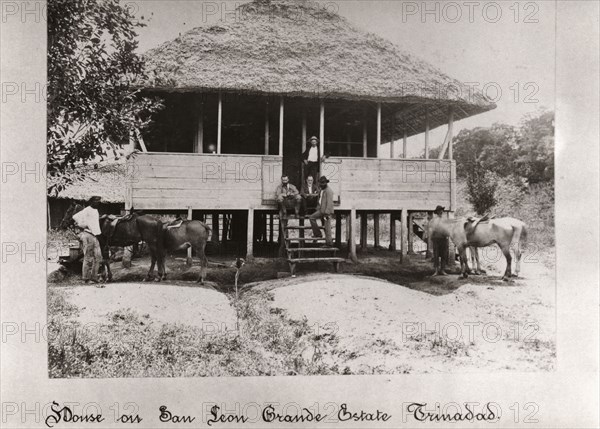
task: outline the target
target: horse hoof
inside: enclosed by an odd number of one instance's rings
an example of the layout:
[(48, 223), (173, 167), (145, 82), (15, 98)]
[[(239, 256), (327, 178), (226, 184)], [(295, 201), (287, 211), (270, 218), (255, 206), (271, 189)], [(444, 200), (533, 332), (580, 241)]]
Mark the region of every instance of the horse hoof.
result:
[(505, 282), (509, 282), (509, 278), (505, 276), (501, 279)]

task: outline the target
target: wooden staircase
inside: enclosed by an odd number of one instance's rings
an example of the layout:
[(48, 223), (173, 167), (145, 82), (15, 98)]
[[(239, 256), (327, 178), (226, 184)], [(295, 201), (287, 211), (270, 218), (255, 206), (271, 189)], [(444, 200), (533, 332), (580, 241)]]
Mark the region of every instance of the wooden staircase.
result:
[[(302, 263), (325, 262), (332, 262), (336, 273), (339, 272), (339, 264), (346, 260), (338, 255), (339, 249), (335, 247), (327, 247), (325, 238), (312, 238), (311, 225), (303, 225), (308, 222), (308, 216), (289, 216), (279, 221), (283, 232), (282, 234), (283, 242), (292, 277), (295, 277), (295, 269), (297, 264)], [(310, 237), (305, 237), (305, 233), (308, 229)], [(324, 226), (320, 225), (319, 228), (324, 232)]]

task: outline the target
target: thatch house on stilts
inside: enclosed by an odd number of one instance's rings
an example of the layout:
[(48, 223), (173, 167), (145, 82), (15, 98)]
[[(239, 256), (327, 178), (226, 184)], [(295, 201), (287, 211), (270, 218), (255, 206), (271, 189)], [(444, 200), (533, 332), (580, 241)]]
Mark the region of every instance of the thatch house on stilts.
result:
[[(211, 215), (216, 226), (220, 215), (233, 214), (233, 232), (244, 237), (245, 253), (249, 258), (262, 240), (273, 241), (273, 226), (277, 216), (275, 190), (284, 171), (298, 187), (302, 182), (301, 156), (311, 135), (319, 136), (321, 153), (328, 157), (321, 163), (321, 173), (329, 178), (335, 195), (336, 245), (348, 240), (350, 257), (356, 258), (355, 239), (358, 215), (362, 220), (362, 237), (366, 232), (366, 214), (374, 214), (378, 227), (378, 214), (391, 213), (401, 224), (400, 254), (408, 251), (410, 213), (433, 210), (438, 204), (453, 212), (456, 204), (456, 169), (452, 154), (453, 122), (495, 108), (486, 97), (378, 36), (364, 32), (340, 16), (307, 1), (257, 0), (238, 7), (235, 17), (215, 25), (196, 28), (146, 53), (149, 79), (141, 84), (144, 95), (159, 95), (167, 107), (156, 116), (155, 124), (136, 141), (142, 151), (129, 159), (134, 176), (127, 185), (126, 208), (171, 212), (186, 211), (189, 217), (206, 219)], [(429, 131), (445, 124), (448, 129), (439, 158), (429, 158)], [(425, 132), (425, 159), (407, 159), (407, 138)], [(395, 221), (391, 221), (391, 248), (396, 249)], [(382, 153), (381, 146), (390, 141), (389, 152)], [(350, 220), (342, 232), (342, 218)]]

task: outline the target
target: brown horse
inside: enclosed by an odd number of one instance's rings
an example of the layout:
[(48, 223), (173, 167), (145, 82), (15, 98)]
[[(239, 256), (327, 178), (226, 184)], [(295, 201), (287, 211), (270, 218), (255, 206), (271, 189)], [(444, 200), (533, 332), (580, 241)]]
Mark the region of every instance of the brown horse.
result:
[(506, 269), (502, 279), (507, 282), (512, 275), (511, 270), (512, 258), (510, 252), (511, 245), (515, 245), (516, 267), (516, 277), (520, 271), (520, 260), (522, 255), (521, 246), (527, 237), (527, 231), (526, 224), (518, 219), (510, 218), (500, 218), (481, 221), (475, 218), (451, 220), (434, 217), (429, 224), (430, 231), (450, 237), (454, 243), (460, 255), (461, 269), (461, 277), (467, 278), (469, 270), (466, 252), (467, 247), (478, 248), (498, 244), (507, 261)]
[(123, 247), (137, 245), (140, 241), (144, 241), (147, 245), (151, 255), (151, 265), (145, 280), (150, 280), (154, 278), (154, 269), (156, 264), (158, 267), (158, 282), (164, 278), (164, 253), (162, 247), (162, 230), (163, 224), (160, 220), (148, 215), (134, 213), (123, 217), (109, 216), (104, 215), (100, 219), (100, 226), (102, 231), (102, 235), (106, 240), (106, 247), (113, 246)]
[[(178, 250), (186, 249), (191, 247), (196, 255), (200, 260), (201, 268), (199, 277), (197, 281), (204, 285), (208, 263), (205, 253), (205, 249), (211, 229), (207, 225), (200, 221), (196, 220), (184, 220), (182, 221), (175, 221), (168, 225), (163, 225), (163, 248), (165, 252), (172, 252)], [(164, 273), (163, 278), (167, 278), (164, 265), (164, 256), (162, 259)]]

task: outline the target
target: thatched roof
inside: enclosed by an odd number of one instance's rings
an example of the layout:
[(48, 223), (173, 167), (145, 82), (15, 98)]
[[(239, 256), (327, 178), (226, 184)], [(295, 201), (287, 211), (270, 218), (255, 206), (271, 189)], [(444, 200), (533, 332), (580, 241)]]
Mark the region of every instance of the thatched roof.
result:
[[(73, 175), (74, 180), (58, 193), (54, 193), (48, 196), (60, 199), (70, 199), (82, 201), (86, 201), (93, 196), (97, 195), (101, 197), (103, 203), (125, 203), (127, 180), (127, 166), (125, 162), (112, 162), (106, 164), (92, 165), (80, 167), (77, 175)], [(49, 178), (49, 185), (52, 185), (53, 180)]]
[(271, 94), (319, 98), (361, 100), (395, 104), (394, 111), (404, 111), (397, 115), (399, 121), (409, 123), (407, 130), (410, 135), (423, 131), (427, 104), (431, 128), (447, 123), (449, 105), (455, 106), (455, 119), (460, 119), (493, 109), (495, 105), (479, 92), (474, 92), (464, 84), (448, 76), (433, 66), (406, 52), (381, 37), (362, 31), (337, 14), (325, 10), (314, 2), (303, 0), (255, 0), (238, 7), (236, 18), (211, 26), (198, 27), (145, 53), (149, 78), (141, 86), (156, 90), (179, 91), (226, 91)]

